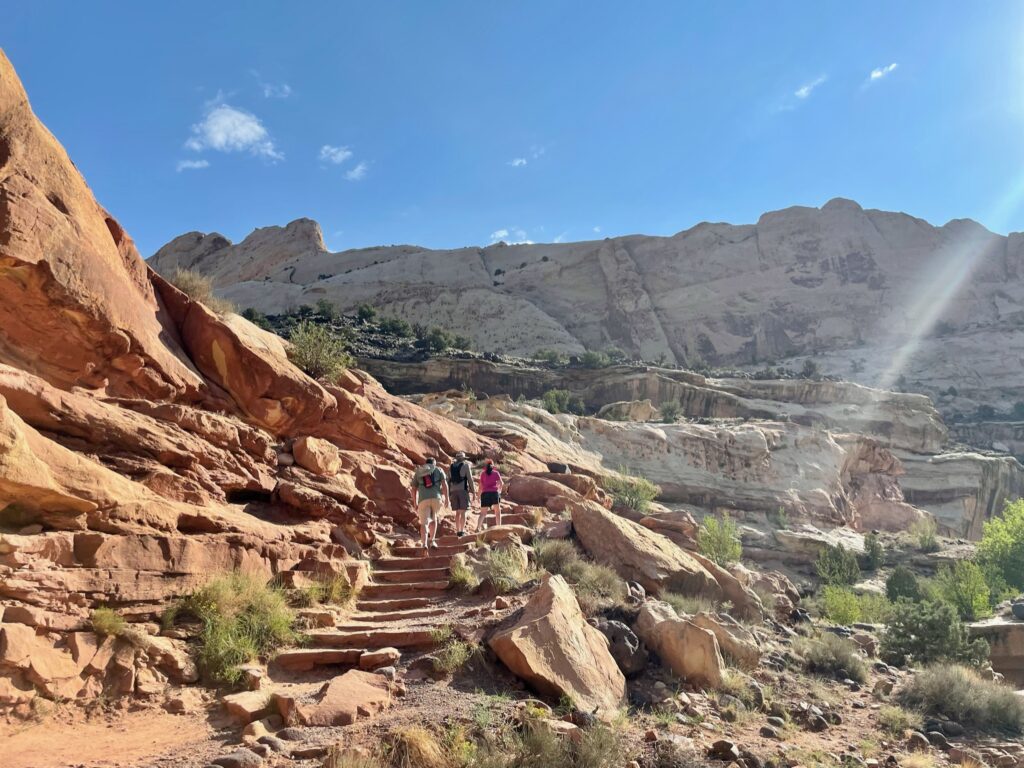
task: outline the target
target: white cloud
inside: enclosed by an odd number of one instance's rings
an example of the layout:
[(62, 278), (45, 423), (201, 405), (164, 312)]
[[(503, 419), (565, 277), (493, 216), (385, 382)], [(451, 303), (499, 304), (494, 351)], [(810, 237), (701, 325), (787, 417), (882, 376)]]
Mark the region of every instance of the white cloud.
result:
[(348, 147), (340, 147), (329, 145), (323, 145), (320, 150), (319, 155), (319, 159), (324, 162), (329, 162), (333, 164), (340, 164), (352, 157), (353, 153)]
[(224, 152), (234, 152), (243, 151), (275, 161), (284, 160), (284, 155), (275, 146), (268, 132), (257, 116), (222, 103), (209, 108), (203, 120), (192, 126), (192, 135), (184, 145), (189, 149), (199, 152), (207, 149)]
[(892, 72), (898, 67), (898, 63), (894, 62), (882, 67), (874, 69), (870, 73), (868, 82), (871, 82), (879, 80), (885, 77)]
[(553, 243), (561, 243), (565, 242), (565, 239), (567, 235), (567, 232), (562, 232), (554, 238)]
[(827, 79), (827, 75), (822, 75), (817, 78), (803, 85), (794, 92), (795, 97), (802, 100), (810, 97), (814, 90), (824, 83)]
[(357, 181), (363, 179), (366, 175), (370, 165), (365, 161), (360, 161), (356, 166), (345, 173), (345, 179), (352, 181)]
[(601, 226), (594, 226), (593, 228), (593, 232), (596, 233), (601, 233), (602, 229)]
[(204, 159), (200, 160), (179, 160), (176, 166), (176, 171), (180, 172), (184, 170), (195, 170), (204, 169), (210, 166), (209, 161)]
[(512, 227), (514, 228), (503, 228), (492, 232), (490, 238), (492, 243), (496, 243), (502, 241), (510, 245), (527, 244), (533, 244), (534, 241), (528, 239), (526, 231), (520, 228)]
[(277, 84), (271, 83), (260, 83), (264, 98), (288, 98), (292, 92), (291, 86), (286, 83)]
[(542, 146), (534, 145), (530, 149), (530, 154), (533, 159), (538, 159), (546, 153), (546, 147)]
[(517, 157), (508, 162), (508, 165), (515, 167), (521, 167), (527, 165), (527, 159), (522, 157)]

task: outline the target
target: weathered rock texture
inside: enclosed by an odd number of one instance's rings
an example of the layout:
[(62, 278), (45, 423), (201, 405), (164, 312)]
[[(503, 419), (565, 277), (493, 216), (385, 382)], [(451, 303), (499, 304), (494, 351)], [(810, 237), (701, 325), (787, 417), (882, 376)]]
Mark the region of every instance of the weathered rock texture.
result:
[(577, 243), (474, 247), (439, 252), (412, 246), (380, 247), (336, 253), (326, 251), (318, 224), (307, 219), (257, 230), (236, 246), (219, 234), (186, 233), (160, 249), (151, 262), (163, 274), (181, 265), (211, 274), (224, 294), (243, 305), (276, 312), (325, 298), (348, 310), (366, 301), (411, 322), (441, 325), (471, 334), (478, 347), (528, 355), (545, 346), (571, 353), (614, 346), (643, 359), (758, 366), (815, 355), (822, 369), (886, 388), (898, 381), (935, 397), (955, 387), (942, 403), (950, 411), (971, 412), (981, 402), (1006, 410), (1024, 397), (1021, 373), (1024, 237), (1016, 232), (1003, 238), (966, 219), (936, 227), (906, 214), (863, 209), (854, 201), (834, 199), (820, 208), (798, 207), (763, 214), (755, 225), (704, 223), (670, 237), (632, 236)]

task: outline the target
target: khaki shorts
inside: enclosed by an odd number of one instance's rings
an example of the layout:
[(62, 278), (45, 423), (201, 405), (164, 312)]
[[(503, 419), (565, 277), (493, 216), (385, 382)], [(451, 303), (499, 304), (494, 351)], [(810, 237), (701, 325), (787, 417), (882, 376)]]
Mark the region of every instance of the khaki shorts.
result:
[(436, 521), (439, 518), (442, 506), (441, 498), (422, 499), (418, 504), (417, 511), (421, 525), (425, 525), (432, 520)]

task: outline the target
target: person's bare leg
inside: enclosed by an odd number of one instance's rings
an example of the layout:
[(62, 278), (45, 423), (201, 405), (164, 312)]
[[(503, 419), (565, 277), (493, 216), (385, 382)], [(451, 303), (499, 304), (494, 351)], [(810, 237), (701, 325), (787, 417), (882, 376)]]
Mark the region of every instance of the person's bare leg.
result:
[(430, 540), (430, 546), (435, 548), (436, 544), (436, 538), (438, 527), (438, 519), (436, 515), (431, 519)]
[(496, 526), (501, 526), (501, 510), (500, 504), (493, 507), (494, 511), (495, 523)]
[(456, 527), (457, 533), (465, 531), (465, 525), (467, 513), (467, 510), (461, 509), (456, 511), (455, 518), (456, 516)]
[(426, 521), (421, 519), (421, 545), (425, 550), (428, 545), (430, 520), (429, 517)]

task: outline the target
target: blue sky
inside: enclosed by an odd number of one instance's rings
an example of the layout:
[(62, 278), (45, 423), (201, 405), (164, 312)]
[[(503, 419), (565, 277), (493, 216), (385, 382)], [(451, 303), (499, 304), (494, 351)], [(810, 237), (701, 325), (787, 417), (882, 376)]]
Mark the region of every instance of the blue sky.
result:
[(54, 2), (35, 0), (5, 7), (0, 43), (15, 64), (39, 116), (61, 140), (103, 203), (120, 219), (147, 256), (182, 231), (219, 231), (237, 241), (257, 227), (308, 216), (319, 220), (332, 250), (398, 242), (443, 247), (516, 240), (576, 240), (632, 233), (671, 234), (704, 220), (752, 223), (762, 211), (850, 196), (868, 207), (902, 210), (937, 223), (971, 217), (999, 232), (1024, 230), (1024, 4), (931, 2), (483, 2)]

